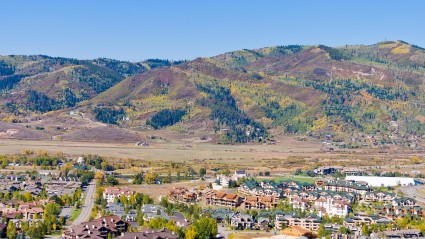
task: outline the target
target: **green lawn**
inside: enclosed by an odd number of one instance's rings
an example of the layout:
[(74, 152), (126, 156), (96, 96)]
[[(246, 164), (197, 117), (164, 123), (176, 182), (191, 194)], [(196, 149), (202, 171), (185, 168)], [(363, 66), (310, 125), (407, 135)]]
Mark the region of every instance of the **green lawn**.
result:
[(76, 219), (80, 215), (81, 211), (81, 209), (74, 209), (71, 213), (69, 220), (72, 221)]

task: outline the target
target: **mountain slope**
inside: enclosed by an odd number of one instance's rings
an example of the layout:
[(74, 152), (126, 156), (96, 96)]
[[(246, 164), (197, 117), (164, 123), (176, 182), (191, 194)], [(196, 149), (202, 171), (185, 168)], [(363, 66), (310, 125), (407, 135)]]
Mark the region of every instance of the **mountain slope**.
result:
[(64, 58), (54, 58), (40, 55), (34, 56), (0, 56), (0, 86), (1, 98), (3, 103), (13, 104), (13, 108), (19, 108), (23, 110), (27, 110), (45, 112), (74, 106), (79, 102), (90, 99), (110, 88), (125, 78), (134, 75), (139, 74), (154, 68), (172, 65), (176, 63), (163, 60), (148, 60), (144, 62), (134, 63), (102, 58), (91, 60), (80, 60)]
[[(306, 133), (319, 138), (329, 134), (337, 141), (344, 141), (348, 147), (359, 147), (365, 139), (365, 135), (379, 135), (373, 141), (377, 144), (385, 144), (408, 138), (417, 138), (425, 133), (424, 120), (424, 88), (425, 70), (422, 58), (425, 50), (400, 41), (378, 43), (371, 46), (349, 46), (338, 48), (332, 48), (324, 46), (288, 46), (236, 51), (210, 58), (200, 58), (181, 65), (149, 72), (126, 79), (94, 99), (93, 102), (111, 103), (111, 105), (122, 104), (123, 100), (132, 103), (127, 115), (131, 115), (131, 122), (123, 122), (123, 125), (145, 125), (145, 120), (164, 109), (176, 109), (189, 108), (189, 112), (177, 126), (184, 127), (188, 130), (199, 131), (202, 127), (195, 123), (206, 119), (211, 122), (205, 125), (225, 142), (245, 142), (271, 136), (267, 132), (272, 129), (278, 129), (282, 132), (295, 134)], [(248, 119), (245, 124), (229, 125), (229, 117), (217, 116), (214, 110), (218, 107), (231, 107), (224, 114), (240, 115), (233, 121), (240, 122), (242, 117)], [(258, 128), (262, 132), (264, 127), (265, 132), (254, 137), (244, 136), (253, 134)], [(213, 98), (222, 98), (228, 103), (218, 102)], [(347, 141), (349, 135), (352, 142)], [(226, 92), (224, 97), (220, 92)]]
[[(19, 101), (20, 94), (33, 91), (41, 92), (54, 102), (35, 94), (26, 102), (30, 105), (44, 99), (43, 112), (75, 106), (68, 102), (76, 97), (75, 107), (81, 111), (92, 114), (92, 119), (119, 125), (124, 128), (152, 127), (162, 132), (175, 132), (179, 134), (211, 135), (220, 143), (264, 142), (281, 133), (316, 137), (343, 147), (358, 147), (364, 145), (376, 145), (402, 144), (416, 148), (425, 133), (425, 50), (402, 41), (380, 42), (371, 46), (358, 45), (333, 48), (321, 45), (315, 46), (280, 46), (230, 52), (210, 58), (199, 58), (191, 61), (172, 64), (157, 59), (139, 63), (132, 63), (103, 59), (89, 61), (67, 60), (41, 57), (44, 63), (37, 59), (12, 58), (20, 64), (12, 64), (9, 58), (0, 58), (0, 70), (4, 78), (25, 76), (10, 87), (2, 97), (3, 102)], [(60, 102), (61, 107), (49, 108), (45, 106), (56, 102)], [(8, 108), (19, 116), (17, 112), (9, 104)], [(71, 94), (65, 89), (71, 89)]]

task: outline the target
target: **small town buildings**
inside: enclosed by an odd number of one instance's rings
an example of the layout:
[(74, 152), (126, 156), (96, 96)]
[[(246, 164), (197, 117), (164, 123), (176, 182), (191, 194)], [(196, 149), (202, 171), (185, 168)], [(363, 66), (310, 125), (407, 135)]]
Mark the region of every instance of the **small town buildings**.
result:
[(208, 217), (214, 218), (215, 219), (217, 223), (222, 223), (227, 219), (228, 219), (234, 214), (233, 210), (226, 208), (219, 208), (215, 209), (204, 209), (202, 212), (202, 214)]
[(354, 216), (348, 217), (344, 219), (343, 225), (347, 227), (353, 227), (362, 225), (366, 225), (370, 226), (372, 224), (377, 224), (378, 226), (382, 224), (388, 225), (388, 224), (394, 222), (390, 219), (377, 215), (369, 215), (355, 214)]
[(363, 200), (364, 203), (368, 203), (368, 204), (376, 202), (381, 202), (385, 204), (390, 204), (396, 199), (396, 195), (394, 193), (378, 192), (367, 192), (364, 197)]
[(365, 171), (357, 167), (344, 167), (344, 170), (343, 168), (342, 173), (346, 175), (347, 176), (360, 176), (364, 175)]
[(238, 230), (251, 229), (254, 227), (254, 220), (252, 216), (247, 214), (239, 213), (241, 212), (236, 212), (231, 216), (230, 221), (231, 226)]
[(243, 203), (244, 208), (248, 210), (251, 209), (263, 209), (270, 210), (276, 207), (277, 203), (278, 204), (274, 197), (268, 196), (259, 197), (255, 196), (248, 196), (250, 197), (246, 197)]
[(322, 221), (318, 218), (315, 216), (311, 215), (304, 218), (302, 218), (296, 215), (288, 214), (276, 214), (275, 219), (275, 227), (278, 231), (286, 227), (293, 226), (300, 226), (313, 231), (317, 231)]
[(169, 191), (169, 197), (168, 197), (170, 201), (175, 202), (190, 204), (193, 203), (198, 202), (200, 198), (200, 194), (192, 191), (190, 191), (186, 188), (182, 187), (175, 187)]
[(409, 230), (404, 230), (388, 231), (384, 231), (384, 234), (385, 238), (391, 239), (395, 238), (399, 239), (400, 238), (417, 238), (421, 237), (421, 233), (420, 230), (414, 229), (407, 229)]
[[(365, 182), (363, 181), (357, 181), (346, 179), (348, 180), (332, 180), (325, 182), (324, 186), (324, 190), (327, 190), (337, 192), (351, 192), (356, 193), (359, 197), (361, 199), (368, 192), (372, 191), (371, 187)], [(355, 176), (351, 176), (349, 177), (353, 177)]]
[(26, 222), (30, 226), (34, 225), (37, 226), (43, 222), (43, 219), (10, 219), (9, 221), (13, 222), (14, 223), (16, 228), (21, 228), (22, 223)]
[(267, 217), (259, 217), (257, 220), (256, 224), (255, 224), (257, 229), (262, 230), (266, 230), (270, 228), (271, 226), (271, 222), (269, 218)]
[(144, 216), (144, 220), (149, 221), (154, 218), (160, 217), (168, 220), (168, 216), (160, 205), (150, 204), (144, 204), (141, 209), (142, 212)]
[(386, 186), (384, 187), (391, 186), (409, 186), (418, 184), (422, 184), (421, 182), (413, 178), (395, 177), (390, 177), (370, 176), (346, 176), (346, 180), (351, 180), (357, 182), (365, 182), (369, 185), (373, 187), (377, 187)]
[(176, 226), (179, 227), (187, 229), (191, 224), (191, 222), (182, 215), (181, 216), (173, 215), (174, 216), (170, 216), (169, 219), (170, 220), (174, 221)]
[(264, 181), (260, 183), (254, 180), (247, 180), (238, 188), (238, 192), (245, 195), (261, 197), (259, 196), (271, 196), (275, 198), (276, 200), (283, 197), (283, 191), (277, 187), (279, 186), (275, 182), (269, 181)]
[(108, 234), (112, 234), (114, 236), (119, 236), (123, 232), (127, 230), (128, 223), (120, 219), (118, 216), (114, 215), (115, 216), (106, 216), (87, 222), (74, 226), (63, 232), (62, 237), (64, 239), (77, 239), (84, 238), (105, 239), (108, 237)]
[(129, 199), (133, 192), (128, 189), (128, 187), (106, 187), (103, 193), (103, 198), (109, 203), (111, 203), (115, 201), (115, 198), (118, 198), (122, 196), (123, 195), (127, 197)]
[(343, 170), (343, 167), (333, 166), (322, 166), (315, 169), (314, 168), (314, 173), (318, 175), (327, 175), (334, 174)]
[(228, 194), (224, 192), (209, 190), (211, 191), (206, 191), (203, 196), (203, 202), (207, 205), (225, 206), (232, 207), (238, 207), (242, 202), (242, 198), (237, 195), (232, 193)]
[(350, 211), (350, 202), (345, 200), (336, 200), (332, 198), (320, 198), (314, 202), (314, 208), (318, 211), (318, 215), (321, 217), (325, 215), (326, 214), (332, 217), (332, 216), (336, 216), (343, 217), (347, 216)]
[(71, 181), (61, 180), (63, 181), (57, 180), (52, 180), (45, 184), (45, 188), (47, 193), (48, 193), (49, 197), (55, 195), (59, 197), (66, 194), (68, 195), (72, 195), (77, 189), (81, 188), (82, 184), (81, 182), (75, 181)]
[(121, 204), (117, 203), (111, 203), (107, 205), (107, 211), (108, 211), (113, 214), (116, 215), (122, 219), (123, 219), (129, 222), (134, 222), (136, 219), (137, 214), (135, 210), (133, 209), (128, 210), (128, 213), (125, 212), (125, 210)]
[(221, 174), (222, 175), (217, 175), (217, 181), (218, 181), (220, 186), (223, 188), (228, 188), (232, 179), (230, 176), (228, 176)]
[(237, 179), (247, 178), (247, 174), (245, 170), (235, 170), (234, 175), (233, 173), (232, 179), (235, 181), (239, 180)]

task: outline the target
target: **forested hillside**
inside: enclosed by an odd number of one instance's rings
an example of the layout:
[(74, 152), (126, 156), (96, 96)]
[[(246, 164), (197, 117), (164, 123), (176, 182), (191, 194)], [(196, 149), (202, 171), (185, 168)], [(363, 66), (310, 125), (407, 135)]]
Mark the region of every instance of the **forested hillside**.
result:
[(313, 137), (340, 147), (354, 148), (369, 145), (379, 146), (402, 144), (415, 149), (425, 137), (425, 49), (400, 41), (387, 41), (368, 46), (362, 45), (346, 46), (334, 48), (322, 45), (312, 46), (279, 46), (250, 50), (246, 49), (227, 53), (210, 58), (201, 58), (185, 62), (172, 62), (160, 60), (150, 60), (139, 63), (124, 62), (106, 59), (87, 61), (39, 56), (12, 56), (0, 57), (0, 87), (3, 109), (19, 118), (33, 112), (44, 113), (73, 107), (93, 115), (94, 120), (127, 128), (150, 128), (162, 131), (171, 131), (179, 134), (212, 135), (219, 144), (271, 142), (276, 134)]
[(155, 59), (144, 62), (134, 63), (103, 58), (92, 60), (80, 60), (65, 58), (55, 58), (41, 55), (31, 56), (12, 56), (0, 56), (0, 86), (1, 98), (6, 102), (5, 106), (11, 111), (17, 110), (20, 112), (27, 111), (31, 111), (44, 113), (50, 111), (73, 107), (78, 103), (82, 101), (88, 100), (112, 87), (127, 77), (142, 73), (150, 69), (163, 66), (168, 66), (181, 63)]

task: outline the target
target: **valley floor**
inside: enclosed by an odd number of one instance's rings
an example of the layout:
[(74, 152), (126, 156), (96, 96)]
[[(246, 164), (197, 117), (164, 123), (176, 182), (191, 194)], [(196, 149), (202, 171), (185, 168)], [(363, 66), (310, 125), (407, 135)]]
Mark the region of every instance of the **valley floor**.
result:
[[(120, 159), (129, 159), (157, 162), (180, 162), (221, 166), (226, 165), (245, 169), (268, 170), (276, 172), (282, 172), (293, 171), (297, 168), (306, 168), (318, 163), (322, 165), (335, 165), (373, 167), (383, 168), (392, 166), (394, 170), (402, 170), (405, 165), (409, 164), (409, 158), (414, 155), (421, 156), (425, 155), (424, 151), (370, 149), (326, 151), (322, 150), (320, 142), (304, 142), (286, 138), (276, 145), (219, 145), (203, 142), (183, 141), (151, 143), (145, 146), (134, 143), (109, 143), (87, 142), (52, 141), (6, 140), (0, 140), (0, 154), (19, 154), (26, 150), (32, 150), (36, 153), (40, 150), (47, 151), (52, 155), (60, 152), (73, 157), (90, 154), (96, 154), (106, 157)], [(415, 166), (415, 169), (422, 171), (421, 166)]]

